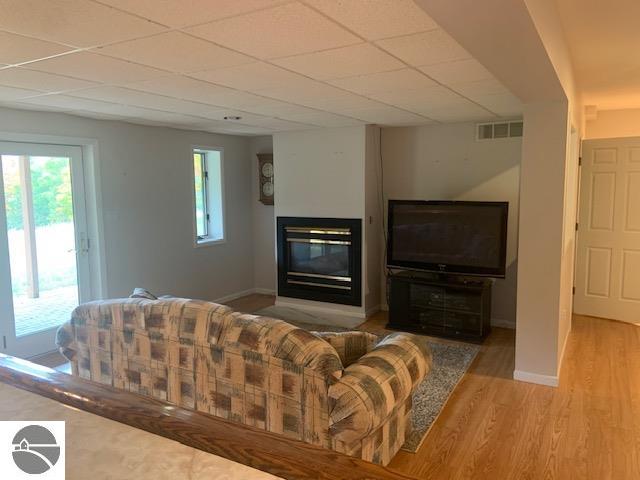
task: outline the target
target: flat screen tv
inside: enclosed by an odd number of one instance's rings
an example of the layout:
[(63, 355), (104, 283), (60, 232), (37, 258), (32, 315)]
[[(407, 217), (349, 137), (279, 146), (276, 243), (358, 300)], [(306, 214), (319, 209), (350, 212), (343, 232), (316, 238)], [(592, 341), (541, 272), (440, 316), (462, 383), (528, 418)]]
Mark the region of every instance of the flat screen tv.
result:
[(505, 273), (507, 233), (508, 202), (430, 201), (389, 200), (388, 215), (388, 241), (387, 264), (389, 268), (412, 269), (464, 275), (477, 275), (504, 278)]

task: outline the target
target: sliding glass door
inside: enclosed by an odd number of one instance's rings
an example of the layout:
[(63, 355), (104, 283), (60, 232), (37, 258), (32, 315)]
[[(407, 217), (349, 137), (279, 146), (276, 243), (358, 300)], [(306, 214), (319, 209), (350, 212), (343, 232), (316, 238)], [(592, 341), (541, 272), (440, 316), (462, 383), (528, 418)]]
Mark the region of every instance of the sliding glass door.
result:
[(88, 300), (90, 296), (88, 247), (81, 147), (6, 142), (0, 144), (0, 330), (2, 351), (21, 357), (30, 357), (54, 350), (55, 331), (60, 324), (69, 319), (72, 311), (80, 302)]

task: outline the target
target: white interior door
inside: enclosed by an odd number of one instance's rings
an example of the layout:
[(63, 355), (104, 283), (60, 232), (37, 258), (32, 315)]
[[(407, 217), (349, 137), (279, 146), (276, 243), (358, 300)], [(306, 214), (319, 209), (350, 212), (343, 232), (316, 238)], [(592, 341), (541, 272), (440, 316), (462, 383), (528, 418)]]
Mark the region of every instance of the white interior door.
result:
[(640, 322), (640, 138), (590, 140), (583, 142), (583, 162), (581, 178), (577, 259), (576, 270), (576, 290), (574, 308), (576, 313), (630, 322)]
[(0, 142), (0, 317), (1, 351), (26, 358), (54, 350), (55, 333), (59, 325), (70, 318), (71, 311), (80, 303), (89, 300), (91, 293), (82, 152), (81, 147), (69, 146)]

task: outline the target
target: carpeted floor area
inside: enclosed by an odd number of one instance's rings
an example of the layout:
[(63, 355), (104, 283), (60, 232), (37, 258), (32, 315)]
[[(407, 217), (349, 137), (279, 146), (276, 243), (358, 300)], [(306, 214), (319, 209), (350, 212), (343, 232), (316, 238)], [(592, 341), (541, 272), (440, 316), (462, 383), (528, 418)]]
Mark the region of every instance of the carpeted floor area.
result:
[[(412, 432), (404, 444), (403, 449), (410, 452), (416, 452), (453, 391), (471, 364), (480, 349), (479, 345), (467, 344), (459, 342), (451, 343), (444, 343), (432, 341), (431, 337), (419, 335), (431, 348), (433, 356), (432, 368), (426, 379), (418, 386), (413, 396), (412, 425)], [(308, 314), (303, 312), (296, 316), (297, 310), (289, 308), (284, 310), (279, 307), (268, 307), (254, 313), (258, 315), (280, 318), (301, 328), (312, 331), (346, 331), (350, 329), (338, 326), (339, 320), (335, 315), (323, 323), (323, 314), (316, 314), (310, 319)]]

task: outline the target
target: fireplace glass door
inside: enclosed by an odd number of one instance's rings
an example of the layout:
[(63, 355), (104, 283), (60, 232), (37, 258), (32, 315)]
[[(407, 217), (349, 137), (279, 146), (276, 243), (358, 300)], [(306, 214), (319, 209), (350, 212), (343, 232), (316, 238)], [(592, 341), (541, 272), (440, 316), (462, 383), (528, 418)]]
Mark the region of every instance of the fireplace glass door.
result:
[(312, 278), (321, 278), (340, 281), (351, 282), (351, 275), (349, 261), (349, 250), (352, 242), (345, 240), (306, 239), (293, 237), (288, 239), (289, 253), (289, 274)]

